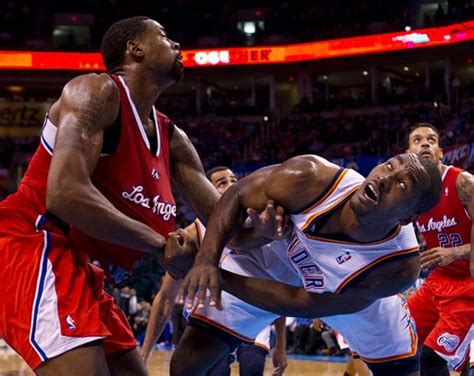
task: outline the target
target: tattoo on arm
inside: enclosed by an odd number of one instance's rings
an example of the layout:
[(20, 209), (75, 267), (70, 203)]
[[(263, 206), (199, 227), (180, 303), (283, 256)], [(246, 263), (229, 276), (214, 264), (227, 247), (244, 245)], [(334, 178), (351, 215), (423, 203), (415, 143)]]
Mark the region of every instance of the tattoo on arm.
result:
[(61, 111), (60, 120), (58, 125), (59, 129), (56, 147), (58, 149), (64, 148), (85, 152), (101, 147), (103, 132), (105, 128), (113, 123), (117, 114), (118, 106), (120, 100), (120, 96), (117, 88), (103, 78), (99, 79), (94, 79), (87, 77), (80, 82), (70, 83), (67, 90), (65, 89), (61, 98)]
[(467, 172), (463, 172), (457, 180), (456, 185), (458, 195), (461, 201), (468, 211), (471, 216), (474, 214), (474, 205), (472, 201), (474, 193), (474, 176)]

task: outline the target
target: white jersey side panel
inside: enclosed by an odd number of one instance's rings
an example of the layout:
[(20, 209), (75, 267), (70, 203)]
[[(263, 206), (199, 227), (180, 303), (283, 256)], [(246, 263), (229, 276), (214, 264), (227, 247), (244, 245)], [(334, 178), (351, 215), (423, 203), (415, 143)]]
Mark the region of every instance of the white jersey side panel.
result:
[[(255, 338), (255, 344), (268, 349), (270, 345), (270, 330), (269, 325), (279, 316), (251, 305), (222, 290), (221, 299), (224, 310), (220, 311), (212, 307), (196, 308), (192, 311), (191, 316), (200, 320), (205, 321), (247, 342), (252, 342)], [(275, 241), (260, 248), (244, 251), (237, 251), (226, 247), (222, 253), (219, 267), (239, 275), (272, 280), (277, 280), (296, 285), (301, 285), (299, 276), (294, 271), (288, 261), (286, 241)], [(206, 229), (200, 221), (196, 220), (196, 224), (200, 241), (204, 238)]]

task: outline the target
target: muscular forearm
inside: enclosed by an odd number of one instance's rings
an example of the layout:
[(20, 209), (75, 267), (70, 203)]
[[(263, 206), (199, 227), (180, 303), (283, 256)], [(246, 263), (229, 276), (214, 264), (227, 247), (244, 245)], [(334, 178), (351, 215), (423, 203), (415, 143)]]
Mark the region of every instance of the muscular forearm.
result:
[(223, 249), (227, 244), (236, 234), (242, 226), (245, 220), (246, 215), (244, 209), (241, 205), (238, 196), (238, 189), (236, 185), (228, 189), (217, 204), (211, 216), (207, 227), (206, 234), (201, 247), (196, 257), (196, 261), (202, 261), (217, 266)]
[(171, 140), (170, 147), (170, 169), (173, 186), (186, 204), (190, 206), (204, 225), (207, 225), (210, 216), (213, 209), (219, 198), (219, 194), (210, 181), (206, 178), (201, 161), (193, 145), (183, 130), (174, 125), (174, 133)]
[(164, 237), (156, 232), (148, 226), (125, 215), (114, 207), (92, 184), (86, 185), (65, 182), (61, 184), (55, 184), (53, 189), (48, 189), (47, 198), (47, 210), (54, 214), (66, 222), (74, 226), (88, 235), (94, 238), (122, 246), (148, 252), (158, 256), (160, 262), (163, 254), (156, 252), (163, 249), (166, 241)]
[(229, 293), (259, 308), (284, 316), (308, 318), (323, 317), (356, 312), (370, 305), (372, 301), (364, 299), (364, 294), (354, 289), (349, 290), (343, 294), (324, 293), (320, 294), (306, 292), (303, 287), (298, 287), (292, 286), (276, 281), (245, 277), (222, 270), (220, 270), (223, 289)]
[(471, 245), (472, 244), (467, 244), (460, 246), (451, 248), (455, 259), (470, 259)]
[(286, 317), (281, 317), (274, 321), (275, 331), (276, 335), (275, 336), (275, 348), (277, 348), (285, 350), (286, 346), (286, 332), (285, 334), (286, 326)]
[(186, 204), (190, 206), (193, 211), (204, 225), (207, 225), (212, 211), (220, 197), (214, 186), (209, 182), (205, 176), (197, 173), (187, 175), (182, 172), (179, 177), (180, 178), (174, 177), (173, 182), (177, 190)]
[(164, 328), (170, 317), (174, 302), (175, 300), (171, 301), (159, 299), (159, 301), (157, 304), (153, 304), (148, 326), (147, 326), (145, 338), (143, 346), (143, 352), (149, 354), (152, 350), (157, 341), (164, 329)]
[(149, 322), (147, 328), (142, 352), (147, 355), (152, 351), (154, 345), (157, 341), (170, 317), (174, 304), (177, 295), (182, 282), (181, 280), (177, 281), (173, 280), (167, 275), (166, 275), (162, 286), (159, 292), (156, 296), (153, 302)]

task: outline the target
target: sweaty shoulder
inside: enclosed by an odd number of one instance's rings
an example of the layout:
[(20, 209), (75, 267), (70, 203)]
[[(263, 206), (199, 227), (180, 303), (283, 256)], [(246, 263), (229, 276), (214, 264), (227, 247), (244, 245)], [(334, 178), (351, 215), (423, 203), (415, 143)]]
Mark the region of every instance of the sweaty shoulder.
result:
[(276, 202), (282, 202), (283, 206), (292, 211), (297, 211), (311, 202), (322, 193), (340, 168), (340, 167), (332, 163), (321, 157), (314, 155), (303, 155), (288, 159), (272, 171), (269, 177), (271, 183), (269, 187), (269, 197), (274, 198)]
[(99, 74), (92, 73), (79, 76), (72, 79), (65, 85), (58, 101), (54, 103), (49, 112), (49, 118), (53, 124), (59, 125), (63, 118), (68, 115), (85, 116), (96, 116), (96, 121), (104, 127), (112, 125), (118, 113), (120, 106), (120, 93), (118, 87), (109, 75), (103, 73)]
[(282, 173), (292, 176), (293, 180), (302, 184), (323, 185), (330, 182), (329, 181), (340, 168), (340, 167), (319, 156), (313, 155), (304, 155), (295, 157), (289, 159), (283, 163), (280, 168)]

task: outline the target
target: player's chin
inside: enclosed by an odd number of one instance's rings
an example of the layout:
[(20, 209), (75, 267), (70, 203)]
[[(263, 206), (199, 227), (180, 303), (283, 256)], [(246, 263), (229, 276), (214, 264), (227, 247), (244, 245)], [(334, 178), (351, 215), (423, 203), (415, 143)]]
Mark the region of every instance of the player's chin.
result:
[(175, 82), (180, 82), (184, 77), (184, 68), (181, 62), (174, 64), (170, 74), (172, 78)]

